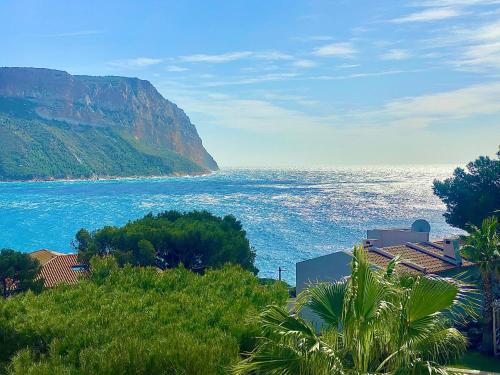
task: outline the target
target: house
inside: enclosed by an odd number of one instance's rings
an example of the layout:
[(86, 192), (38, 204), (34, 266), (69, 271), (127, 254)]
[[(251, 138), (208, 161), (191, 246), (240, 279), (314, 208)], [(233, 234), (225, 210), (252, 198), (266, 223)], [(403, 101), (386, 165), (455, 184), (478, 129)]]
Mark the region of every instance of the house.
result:
[[(417, 274), (432, 274), (449, 277), (456, 275), (472, 268), (474, 264), (460, 257), (458, 239), (452, 237), (437, 241), (430, 241), (430, 224), (426, 221), (421, 219), (414, 222), (410, 228), (374, 229), (367, 231), (367, 238), (363, 240), (363, 245), (367, 251), (368, 260), (377, 268), (385, 268), (395, 256), (400, 256), (400, 262), (396, 267), (396, 271)], [(341, 251), (296, 263), (296, 288), (298, 294), (311, 283), (326, 282), (332, 282), (350, 275), (350, 263), (353, 255), (348, 251)]]
[(44, 280), (44, 287), (49, 288), (61, 284), (71, 284), (76, 283), (81, 276), (86, 272), (86, 268), (81, 265), (78, 261), (77, 254), (64, 254), (45, 249), (43, 249), (28, 253), (32, 258), (37, 259), (41, 265), (41, 270), (40, 275)]

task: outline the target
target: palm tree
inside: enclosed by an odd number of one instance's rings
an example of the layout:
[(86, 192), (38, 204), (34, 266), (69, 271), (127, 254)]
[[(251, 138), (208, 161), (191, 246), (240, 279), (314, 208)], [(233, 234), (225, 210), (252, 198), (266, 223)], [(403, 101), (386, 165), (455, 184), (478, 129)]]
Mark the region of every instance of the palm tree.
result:
[[(232, 369), (234, 374), (282, 374), (286, 375), (379, 374), (446, 374), (446, 370), (439, 365), (462, 355), (466, 348), (467, 342), (465, 337), (449, 323), (455, 314), (466, 313), (473, 307), (460, 284), (452, 280), (430, 277), (402, 275), (394, 272), (398, 260), (392, 260), (386, 270), (374, 270), (366, 259), (365, 250), (361, 247), (356, 247), (353, 252), (352, 275), (347, 279), (330, 284), (320, 284), (309, 288), (297, 296), (295, 308), (291, 313), (282, 307), (270, 306), (259, 317), (261, 330), (256, 349)], [(299, 315), (305, 309), (311, 310), (323, 321), (322, 327), (314, 327)]]
[(483, 313), (482, 351), (491, 355), (493, 348), (492, 324), (493, 318), (492, 310), (493, 294), (493, 288), (492, 286), (494, 278), (500, 273), (500, 237), (498, 233), (498, 218), (493, 216), (483, 220), (481, 227), (479, 228), (473, 225), (469, 226), (469, 236), (461, 236), (464, 243), (461, 252), (464, 257), (478, 264), (479, 266), (484, 294)]

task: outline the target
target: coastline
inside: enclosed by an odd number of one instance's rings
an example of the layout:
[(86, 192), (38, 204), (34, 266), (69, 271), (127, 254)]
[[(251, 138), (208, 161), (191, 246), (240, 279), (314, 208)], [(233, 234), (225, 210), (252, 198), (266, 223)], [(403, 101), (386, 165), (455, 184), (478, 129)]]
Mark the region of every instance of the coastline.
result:
[(121, 176), (98, 176), (92, 177), (72, 178), (48, 178), (44, 179), (42, 178), (38, 179), (22, 180), (0, 180), (0, 183), (25, 183), (48, 182), (69, 182), (108, 181), (130, 180), (149, 179), (162, 179), (180, 177), (202, 177), (212, 175), (218, 171), (209, 171), (204, 173), (195, 173), (191, 174), (187, 173), (177, 173), (162, 175), (143, 175)]

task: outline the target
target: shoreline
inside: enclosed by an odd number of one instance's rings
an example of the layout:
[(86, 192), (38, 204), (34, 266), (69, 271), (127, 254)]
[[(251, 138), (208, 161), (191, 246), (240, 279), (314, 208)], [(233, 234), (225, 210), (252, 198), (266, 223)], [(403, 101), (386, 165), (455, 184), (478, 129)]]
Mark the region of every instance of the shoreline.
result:
[(177, 173), (165, 175), (150, 175), (116, 176), (104, 176), (81, 178), (53, 178), (41, 179), (19, 180), (0, 180), (0, 184), (7, 183), (25, 183), (48, 182), (87, 182), (91, 181), (95, 182), (104, 181), (136, 180), (145, 179), (163, 179), (179, 177), (199, 177), (210, 176), (218, 171), (210, 171), (206, 173), (188, 174)]

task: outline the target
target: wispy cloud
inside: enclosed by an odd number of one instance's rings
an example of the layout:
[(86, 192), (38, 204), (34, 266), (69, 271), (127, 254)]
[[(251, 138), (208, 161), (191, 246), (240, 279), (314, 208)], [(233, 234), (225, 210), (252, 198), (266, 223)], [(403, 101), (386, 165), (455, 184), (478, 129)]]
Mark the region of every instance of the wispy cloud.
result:
[(495, 82), (489, 84), (477, 85), (447, 92), (402, 99), (390, 103), (385, 107), (385, 111), (393, 116), (398, 118), (407, 119), (416, 117), (429, 119), (429, 124), (440, 120), (451, 119), (459, 119), (466, 118), (477, 115), (483, 115), (500, 113), (500, 82)]
[(118, 60), (112, 61), (108, 63), (108, 65), (121, 68), (143, 68), (159, 64), (163, 61), (162, 59), (145, 57), (138, 57), (138, 58)]
[(338, 65), (335, 67), (342, 69), (350, 69), (355, 68), (361, 66), (360, 64), (340, 64), (342, 65)]
[(306, 134), (311, 132), (313, 126), (322, 127), (324, 126), (316, 119), (298, 110), (294, 110), (286, 108), (273, 102), (276, 98), (261, 99), (245, 98), (241, 98), (227, 95), (209, 94), (204, 97), (193, 98), (192, 96), (184, 99), (184, 105), (189, 107), (191, 111), (202, 113), (208, 113), (212, 119), (213, 125), (218, 127), (242, 129), (256, 133), (270, 133), (281, 134), (284, 132), (290, 132)]
[(423, 22), (437, 21), (454, 17), (462, 16), (464, 13), (460, 9), (453, 7), (435, 7), (413, 13), (397, 18), (390, 20), (390, 22), (395, 23)]
[(411, 57), (411, 53), (409, 51), (401, 49), (391, 49), (381, 55), (381, 59), (386, 60), (403, 60), (407, 59)]
[(253, 52), (252, 57), (257, 59), (273, 61), (284, 60), (293, 60), (294, 58), (292, 55), (288, 54), (278, 51), (263, 51), (259, 52)]
[(240, 85), (255, 84), (265, 82), (278, 81), (282, 81), (292, 79), (298, 77), (299, 75), (298, 73), (288, 72), (283, 72), (279, 73), (266, 74), (252, 77), (245, 77), (235, 78), (234, 80), (216, 81), (210, 81), (202, 84), (202, 86), (209, 87), (227, 86), (236, 85)]
[(300, 59), (302, 60), (298, 60), (294, 61), (292, 65), (295, 67), (302, 68), (312, 68), (317, 66), (317, 64), (315, 61), (304, 59)]
[(238, 52), (230, 52), (219, 54), (196, 54), (179, 57), (181, 61), (190, 62), (199, 62), (218, 63), (222, 63), (239, 60), (246, 58), (252, 55), (253, 53), (249, 51), (242, 51)]
[(328, 57), (333, 56), (345, 58), (352, 58), (358, 52), (351, 43), (347, 42), (341, 43), (334, 43), (325, 45), (321, 47), (316, 48), (313, 52), (314, 55), (324, 57)]
[(227, 52), (219, 54), (197, 54), (182, 56), (179, 58), (181, 61), (194, 63), (198, 62), (213, 63), (223, 63), (241, 60), (251, 58), (262, 60), (274, 61), (283, 60), (291, 60), (295, 58), (291, 55), (279, 51), (271, 50), (269, 51), (241, 51)]
[(371, 72), (365, 72), (355, 73), (343, 75), (324, 75), (308, 77), (308, 79), (315, 80), (345, 80), (361, 78), (370, 77), (386, 76), (391, 75), (410, 73), (418, 73), (423, 71), (423, 69), (401, 70), (390, 70)]
[(170, 72), (181, 72), (189, 70), (188, 68), (175, 65), (170, 65), (166, 67), (166, 70)]
[(500, 21), (496, 21), (491, 23), (486, 23), (479, 26), (474, 25), (467, 28), (452, 28), (444, 31), (443, 35), (425, 41), (425, 45), (432, 50), (441, 51), (447, 51), (449, 56), (445, 63), (453, 66), (459, 70), (467, 70), (492, 74), (490, 73), (500, 71)]
[(310, 36), (294, 37), (293, 37), (290, 39), (302, 42), (307, 42), (324, 41), (328, 41), (333, 40), (333, 37), (332, 36), (324, 35), (314, 35)]

